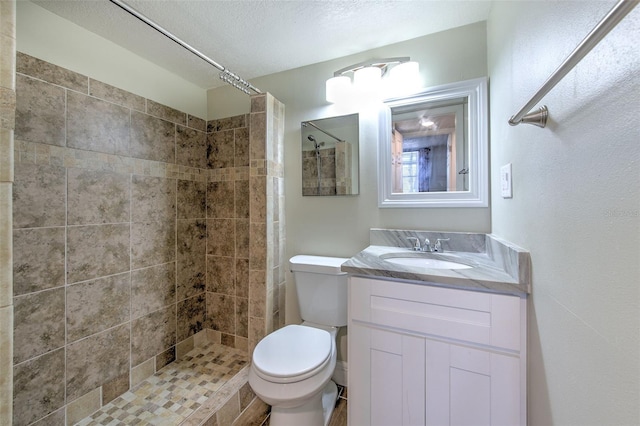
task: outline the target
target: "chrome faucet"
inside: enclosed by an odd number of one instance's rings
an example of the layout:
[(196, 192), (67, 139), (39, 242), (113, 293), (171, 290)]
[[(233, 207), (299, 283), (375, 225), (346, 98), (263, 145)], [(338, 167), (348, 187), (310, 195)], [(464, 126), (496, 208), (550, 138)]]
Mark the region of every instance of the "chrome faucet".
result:
[(411, 249), (414, 251), (421, 251), (421, 247), (419, 239), (416, 237), (407, 237), (406, 239), (410, 241), (414, 241), (413, 246)]
[(445, 239), (437, 239), (432, 251), (439, 252), (444, 252), (444, 250), (441, 243), (443, 242), (441, 241), (448, 241), (451, 239), (447, 238), (443, 238)]
[(425, 238), (424, 244), (422, 248), (422, 251), (425, 252), (431, 252), (433, 251), (433, 247), (431, 245), (429, 238)]

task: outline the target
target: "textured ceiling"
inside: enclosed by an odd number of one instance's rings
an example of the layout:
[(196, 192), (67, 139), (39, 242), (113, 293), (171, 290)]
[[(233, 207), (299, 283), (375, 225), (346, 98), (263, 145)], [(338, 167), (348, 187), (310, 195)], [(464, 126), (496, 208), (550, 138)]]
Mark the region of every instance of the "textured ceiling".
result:
[[(210, 58), (247, 80), (356, 53), (487, 19), (491, 3), (487, 0), (460, 1), (456, 0), (246, 0), (126, 0), (126, 3)], [(31, 0), (36, 4), (109, 40), (203, 88), (210, 88), (223, 85), (218, 76), (218, 70), (125, 12), (107, 0)]]

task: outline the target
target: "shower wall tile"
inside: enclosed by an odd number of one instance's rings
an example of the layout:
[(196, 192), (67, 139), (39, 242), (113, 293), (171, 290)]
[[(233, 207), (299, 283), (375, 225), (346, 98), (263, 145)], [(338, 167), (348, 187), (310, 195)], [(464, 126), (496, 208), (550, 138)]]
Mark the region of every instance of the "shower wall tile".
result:
[(234, 181), (220, 181), (218, 182), (210, 182), (207, 186), (207, 218), (234, 218)]
[(152, 357), (162, 353), (176, 344), (176, 305), (172, 305), (132, 321), (131, 326), (131, 365), (135, 366), (143, 362)]
[(88, 93), (88, 77), (70, 70), (58, 66), (42, 60), (20, 52), (16, 52), (16, 72), (28, 75), (47, 82), (83, 93)]
[(234, 166), (234, 130), (226, 130), (207, 134), (207, 152), (208, 168), (218, 169), (232, 167)]
[(232, 129), (240, 128), (248, 126), (248, 114), (239, 115), (220, 119), (208, 121), (207, 132), (217, 132)]
[(207, 293), (206, 302), (207, 321), (208, 327), (226, 334), (234, 334), (235, 330), (235, 305), (233, 296), (225, 295), (214, 293)]
[(168, 306), (176, 302), (176, 267), (174, 262), (131, 271), (131, 302), (132, 310), (131, 315), (132, 319), (138, 318), (157, 310)]
[(250, 179), (250, 216), (252, 222), (265, 222), (267, 213), (267, 181), (266, 176), (252, 176)]
[(250, 148), (249, 129), (245, 127), (246, 128), (240, 128), (235, 130), (235, 151), (234, 164), (236, 167), (249, 166), (250, 164)]
[(265, 95), (256, 95), (258, 96), (253, 96), (251, 99), (251, 104), (250, 109), (252, 113), (261, 112), (266, 112), (266, 108), (267, 104), (266, 97)]
[(103, 331), (111, 327), (127, 322), (130, 318), (130, 273), (126, 273), (68, 286), (66, 290), (66, 306), (67, 342), (72, 342), (84, 337)]
[(56, 86), (18, 74), (16, 74), (16, 104), (15, 127), (15, 139), (61, 146), (65, 146), (65, 89)]
[(178, 302), (177, 307), (177, 341), (182, 341), (204, 329), (206, 314), (206, 299), (204, 293), (200, 294), (200, 295)]
[[(104, 405), (112, 401), (117, 397), (121, 395), (129, 389), (130, 379), (130, 375), (128, 370), (126, 373), (102, 385), (102, 397), (101, 404)], [(90, 411), (86, 414), (88, 415), (92, 414), (95, 411), (101, 407), (99, 405), (98, 408)], [(82, 418), (87, 417), (83, 416)]]
[(64, 346), (65, 331), (64, 320), (65, 302), (64, 287), (53, 289), (14, 298), (14, 365), (50, 351)]
[(232, 219), (207, 219), (207, 254), (218, 256), (232, 256), (235, 252), (235, 221)]
[(174, 262), (176, 257), (176, 228), (175, 221), (164, 221), (162, 222), (153, 222), (131, 223), (131, 239), (137, 243), (131, 246), (131, 268), (136, 269), (159, 264)]
[[(0, 128), (5, 129), (13, 129), (15, 125), (15, 114), (16, 98), (15, 91), (11, 89), (0, 86)], [(0, 42), (3, 40), (0, 38)], [(0, 44), (0, 48), (2, 47)]]
[(63, 407), (65, 403), (65, 349), (59, 349), (14, 366), (13, 411), (13, 426), (25, 426)]
[(250, 223), (250, 230), (251, 240), (249, 254), (250, 265), (252, 270), (266, 270), (267, 245), (266, 224), (264, 223)]
[(132, 207), (131, 221), (136, 222), (153, 222), (174, 220), (176, 216), (176, 183), (175, 179), (169, 179), (134, 175), (132, 179), (131, 189)]
[(236, 304), (235, 309), (236, 315), (235, 336), (248, 337), (248, 299), (244, 298), (236, 297), (235, 300)]
[(67, 282), (72, 283), (127, 271), (130, 269), (129, 249), (130, 241), (129, 224), (117, 224), (113, 225), (96, 225), (67, 227)]
[(250, 301), (249, 306), (249, 314), (251, 317), (266, 318), (266, 299), (267, 293), (265, 275), (263, 270), (250, 270), (249, 275), (249, 297)]
[(206, 283), (206, 240), (207, 236), (205, 219), (199, 220), (179, 220), (177, 226), (177, 300), (180, 301), (205, 291)]
[(187, 126), (193, 129), (199, 130), (203, 132), (207, 132), (207, 125), (206, 121), (200, 118), (191, 115), (187, 115)]
[(185, 166), (201, 168), (206, 168), (207, 164), (206, 153), (206, 135), (204, 132), (179, 125), (176, 128), (176, 163)]
[(236, 180), (234, 183), (235, 212), (235, 218), (244, 218), (248, 219), (250, 216), (250, 192), (249, 181), (245, 180)]
[(66, 185), (66, 173), (64, 167), (18, 163), (15, 167), (15, 179), (13, 187), (13, 213), (14, 228), (25, 228), (55, 226), (64, 226), (66, 213), (65, 203)]
[(48, 228), (17, 229), (13, 231), (13, 290), (15, 296), (65, 285), (65, 227), (59, 227)]
[(210, 292), (224, 294), (233, 296), (235, 293), (235, 261), (234, 257), (207, 256), (207, 291)]
[(128, 222), (130, 218), (129, 196), (130, 192), (130, 176), (122, 174), (109, 172), (79, 169), (68, 169), (67, 216), (67, 225), (81, 225)]
[(237, 297), (248, 298), (249, 296), (249, 259), (239, 259), (241, 258), (235, 260), (235, 294)]
[(146, 100), (142, 97), (129, 92), (96, 80), (90, 78), (89, 83), (89, 94), (94, 97), (108, 101), (125, 107), (139, 111), (144, 111), (146, 107)]
[(131, 137), (130, 154), (132, 157), (170, 163), (175, 163), (175, 124), (167, 121), (138, 112), (132, 110), (131, 115)]
[(156, 371), (157, 371), (163, 368), (167, 365), (176, 360), (176, 347), (172, 346), (155, 357), (155, 361)]
[(129, 133), (130, 129), (130, 109), (121, 106), (72, 91), (67, 91), (67, 147), (119, 155), (128, 155), (130, 143)]
[(65, 425), (65, 410), (66, 409), (62, 408), (33, 423), (29, 426), (42, 426), (61, 425)]
[(205, 182), (201, 182), (182, 180), (177, 180), (177, 218), (181, 219), (206, 218), (206, 209), (207, 185)]
[(266, 153), (265, 140), (267, 127), (266, 122), (266, 113), (250, 113), (250, 133), (249, 137), (250, 145), (250, 160), (266, 159)]
[(250, 229), (250, 224), (249, 219), (238, 219), (235, 221), (236, 227), (236, 258), (249, 258), (250, 254), (251, 238)]
[(147, 100), (147, 113), (151, 115), (155, 116), (167, 121), (185, 126), (187, 121), (187, 114), (167, 106), (158, 103), (151, 100)]
[(94, 389), (129, 372), (130, 327), (128, 323), (67, 345), (66, 366), (67, 400), (72, 401)]

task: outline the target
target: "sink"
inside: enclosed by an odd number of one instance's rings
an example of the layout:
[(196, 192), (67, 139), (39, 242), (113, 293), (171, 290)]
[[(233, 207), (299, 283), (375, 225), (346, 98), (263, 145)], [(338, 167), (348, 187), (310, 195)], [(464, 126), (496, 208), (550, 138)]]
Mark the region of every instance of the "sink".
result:
[(443, 259), (444, 256), (430, 253), (398, 253), (380, 256), (385, 261), (398, 265), (423, 268), (436, 269), (469, 269), (473, 267), (470, 265), (450, 259)]

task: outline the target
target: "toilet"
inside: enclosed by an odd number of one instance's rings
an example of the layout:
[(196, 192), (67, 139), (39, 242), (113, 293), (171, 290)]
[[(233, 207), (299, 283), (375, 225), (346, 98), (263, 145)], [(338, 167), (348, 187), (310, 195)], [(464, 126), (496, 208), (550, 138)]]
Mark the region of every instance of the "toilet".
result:
[(347, 274), (341, 271), (340, 265), (349, 259), (332, 257), (297, 255), (289, 260), (296, 287), (303, 323), (299, 325), (288, 325), (264, 337), (255, 347), (249, 374), (249, 383), (255, 394), (263, 401), (272, 406), (270, 424), (274, 426), (327, 426), (337, 399), (337, 385), (331, 380), (336, 364), (336, 338), (339, 327), (347, 325)]

